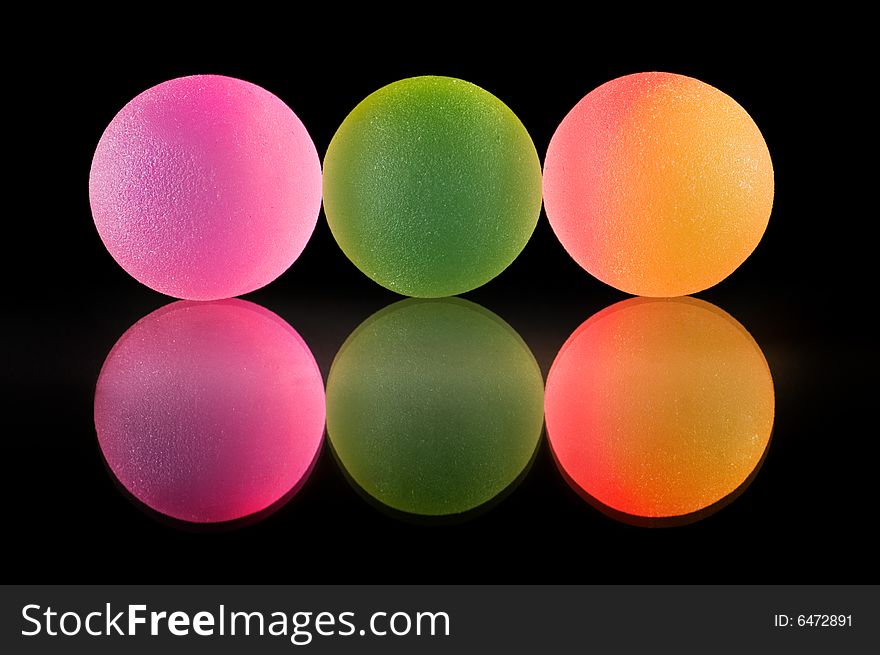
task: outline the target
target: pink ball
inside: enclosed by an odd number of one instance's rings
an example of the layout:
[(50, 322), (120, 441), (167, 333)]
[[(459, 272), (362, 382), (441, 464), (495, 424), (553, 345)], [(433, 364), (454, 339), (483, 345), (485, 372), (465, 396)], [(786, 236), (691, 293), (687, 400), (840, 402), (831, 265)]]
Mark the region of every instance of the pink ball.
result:
[(230, 298), (263, 287), (284, 272), (300, 255), (315, 227), (321, 203), (321, 168), (316, 148), (301, 121), (280, 99), (254, 84), (218, 75), (198, 75), (166, 81), (139, 94), (114, 117), (99, 141), (90, 172), (89, 189), (92, 212), (100, 236), (113, 258), (138, 281), (163, 294), (194, 300)]
[(152, 509), (176, 519), (200, 523), (230, 521), (261, 511), (299, 487), (311, 470), (322, 441), (325, 417), (324, 385), (317, 364), (303, 339), (277, 315), (253, 303), (235, 299), (210, 303), (174, 302), (137, 321), (116, 343), (102, 367), (95, 394), (94, 415), (99, 444), (111, 471), (132, 495)]

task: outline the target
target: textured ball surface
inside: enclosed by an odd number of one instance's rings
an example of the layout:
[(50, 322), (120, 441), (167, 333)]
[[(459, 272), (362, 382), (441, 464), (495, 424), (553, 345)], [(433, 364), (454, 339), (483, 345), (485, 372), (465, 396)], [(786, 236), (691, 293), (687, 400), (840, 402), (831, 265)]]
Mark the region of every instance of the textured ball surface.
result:
[(383, 286), (404, 295), (420, 297), (450, 296), (479, 287), (502, 272), (521, 252), (535, 228), (541, 207), (541, 169), (537, 152), (524, 126), (507, 106), (485, 90), (459, 79), (426, 76), (401, 80), (380, 89), (361, 102), (343, 122), (331, 142), (324, 160), (324, 193), (326, 218), (341, 249), (362, 272)]
[(714, 305), (691, 298), (668, 300), (632, 299), (615, 304), (590, 318), (571, 335), (558, 354), (547, 379), (545, 407), (548, 438), (559, 466), (575, 485), (603, 504), (622, 513), (642, 517), (676, 517), (699, 511), (725, 498), (743, 484), (759, 464), (768, 445), (774, 418), (774, 392), (771, 374), (760, 348), (741, 325)]
[(99, 141), (92, 163), (89, 185), (92, 214), (101, 238), (113, 258), (134, 278), (156, 291), (179, 298), (207, 300), (237, 296), (262, 287), (281, 275), (300, 255), (316, 225), (321, 201), (321, 170), (316, 148), (302, 123), (282, 101), (264, 89), (244, 81), (216, 75), (199, 75), (170, 80), (148, 89), (129, 102), (113, 119)]
[(172, 518), (199, 523), (229, 521), (263, 510), (293, 490), (310, 471), (322, 440), (325, 413), (323, 381), (311, 352), (297, 333), (277, 315), (255, 304), (237, 299), (208, 303), (174, 302), (141, 319), (120, 338), (104, 362), (95, 393), (95, 422), (99, 443), (110, 469), (129, 493), (149, 507)]
[(582, 99), (563, 120), (551, 140), (544, 167), (544, 198), (546, 214), (560, 242), (577, 263), (600, 280), (630, 294), (661, 297), (685, 295), (711, 287), (730, 275), (754, 251), (766, 228), (773, 203), (774, 179), (770, 154), (757, 125), (738, 103), (714, 87), (689, 77), (667, 73), (644, 73), (620, 77), (599, 87)]
[(376, 500), (399, 511), (430, 516), (457, 514), (481, 506), (510, 486), (526, 468), (536, 450), (543, 423), (543, 379), (532, 353), (511, 327), (494, 314), (473, 303), (458, 299), (401, 301), (368, 318), (346, 341), (332, 365), (327, 388), (327, 434), (339, 461), (356, 485)]

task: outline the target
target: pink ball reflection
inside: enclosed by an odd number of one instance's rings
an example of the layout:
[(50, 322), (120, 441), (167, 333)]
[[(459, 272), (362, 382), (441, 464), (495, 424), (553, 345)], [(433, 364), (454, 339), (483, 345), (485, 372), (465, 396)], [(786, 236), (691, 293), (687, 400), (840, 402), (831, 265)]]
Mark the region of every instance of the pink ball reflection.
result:
[(238, 519), (267, 508), (297, 486), (310, 471), (322, 439), (325, 416), (324, 387), (315, 359), (302, 338), (277, 315), (253, 303), (235, 299), (205, 303), (183, 301), (170, 304), (139, 320), (119, 339), (105, 361), (98, 380), (95, 397), (95, 424), (101, 449), (112, 472), (132, 495), (154, 510), (177, 519), (203, 524)]

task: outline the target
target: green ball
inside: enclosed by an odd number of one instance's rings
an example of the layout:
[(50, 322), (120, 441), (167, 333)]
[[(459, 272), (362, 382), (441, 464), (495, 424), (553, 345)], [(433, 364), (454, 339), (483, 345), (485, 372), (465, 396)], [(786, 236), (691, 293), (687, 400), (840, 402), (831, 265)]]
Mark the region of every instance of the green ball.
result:
[(469, 82), (447, 77), (428, 76), (405, 79), (379, 89), (360, 103), (342, 123), (329, 145), (324, 161), (323, 184), (324, 209), (331, 229), (344, 254), (366, 275), (383, 286), (401, 294), (418, 297), (442, 297), (462, 293), (481, 286), (502, 272), (521, 252), (533, 232), (540, 214), (542, 179), (540, 160), (528, 132), (513, 112), (495, 96)]
[(333, 361), (327, 384), (327, 431), (334, 453), (351, 480), (368, 495), (395, 510), (429, 517), (457, 514), (479, 507), (497, 496), (521, 476), (535, 454), (543, 426), (543, 379), (535, 358), (520, 336), (498, 316), (471, 302), (456, 298), (437, 300), (403, 300), (367, 318), (348, 338)]

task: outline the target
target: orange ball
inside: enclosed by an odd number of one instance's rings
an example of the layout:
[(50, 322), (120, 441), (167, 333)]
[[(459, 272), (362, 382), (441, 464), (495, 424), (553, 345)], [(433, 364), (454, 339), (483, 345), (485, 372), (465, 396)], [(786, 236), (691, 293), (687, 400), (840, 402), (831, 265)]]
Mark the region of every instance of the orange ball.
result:
[(774, 389), (770, 369), (757, 343), (737, 321), (714, 305), (692, 298), (658, 299), (632, 298), (600, 311), (579, 327), (564, 344), (550, 370), (545, 389), (545, 421), (552, 452), (568, 480), (603, 507), (634, 517), (667, 518), (688, 516), (722, 502), (743, 487), (760, 464), (770, 440), (775, 410)]
[(690, 294), (713, 286), (732, 273), (755, 249), (767, 227), (774, 195), (773, 169), (768, 148), (756, 124), (737, 102), (719, 90), (696, 79), (676, 74), (655, 72), (627, 75), (605, 83), (584, 97), (563, 120), (551, 140), (544, 167), (543, 192), (546, 213), (556, 235), (570, 255), (588, 272), (615, 288), (636, 295), (666, 297)]

